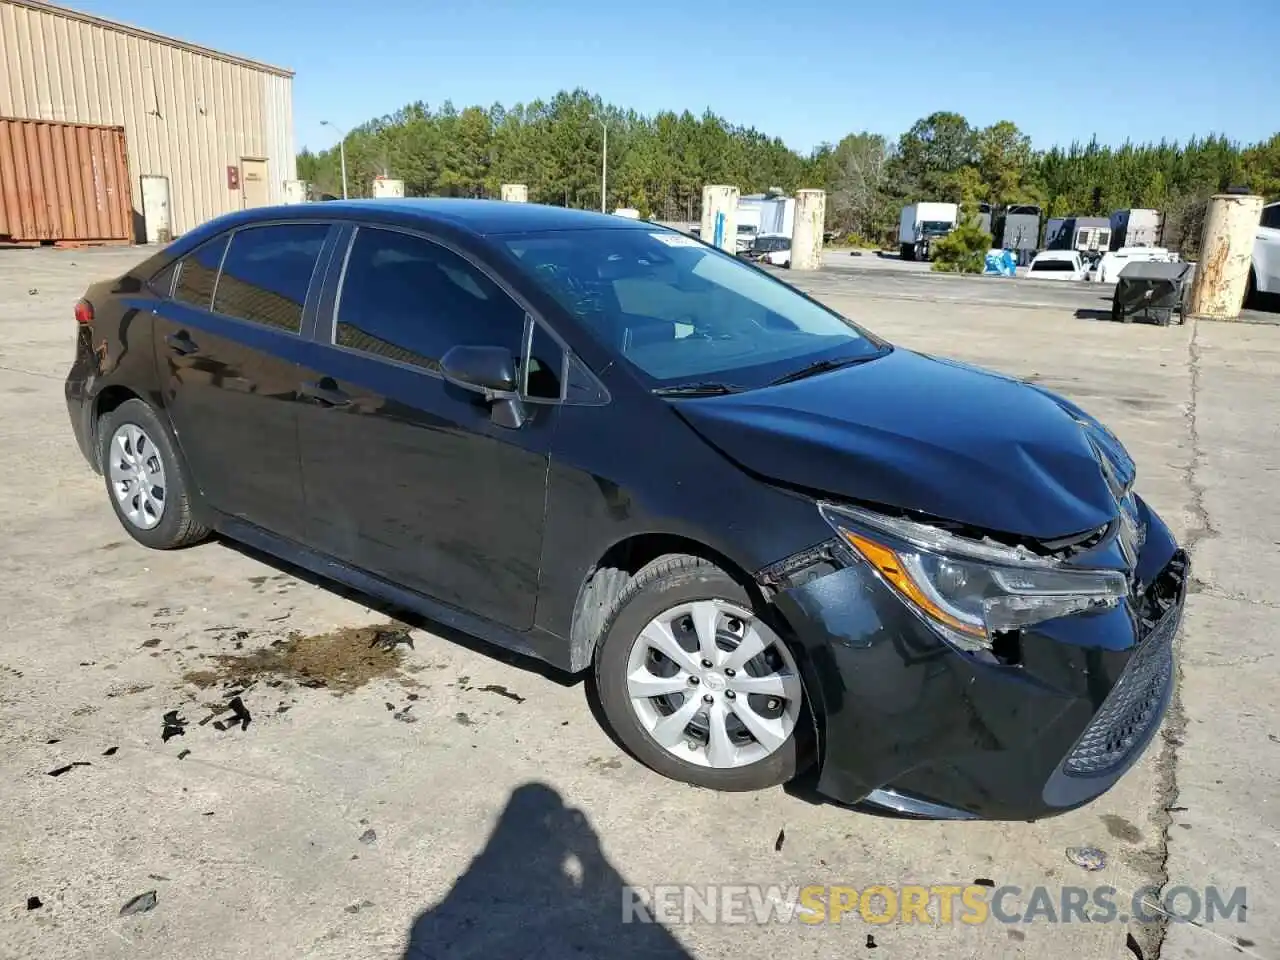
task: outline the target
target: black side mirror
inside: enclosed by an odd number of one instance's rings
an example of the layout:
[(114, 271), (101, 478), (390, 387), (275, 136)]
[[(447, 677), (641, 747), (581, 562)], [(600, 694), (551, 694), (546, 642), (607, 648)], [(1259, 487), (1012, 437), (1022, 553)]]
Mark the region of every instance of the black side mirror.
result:
[(493, 346), (455, 346), (445, 353), (441, 361), (442, 373), (447, 380), (461, 387), (485, 394), (486, 399), (494, 400), (516, 393), (517, 387), (515, 361), (509, 349)]
[(462, 346), (452, 347), (440, 360), (442, 374), (447, 381), (462, 388), (481, 394), (491, 409), (491, 421), (497, 425), (511, 429), (519, 429), (525, 422), (525, 411), (518, 392), (516, 362), (509, 349), (495, 346)]

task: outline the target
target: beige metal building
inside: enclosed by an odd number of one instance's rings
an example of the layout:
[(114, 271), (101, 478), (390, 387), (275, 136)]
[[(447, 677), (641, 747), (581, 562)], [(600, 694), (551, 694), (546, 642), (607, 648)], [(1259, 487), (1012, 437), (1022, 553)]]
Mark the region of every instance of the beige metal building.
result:
[[(297, 178), (292, 115), (292, 71), (219, 52), (39, 0), (0, 0), (0, 118), (51, 121), (55, 124), (8, 124), (10, 143), (0, 142), (1, 204), (8, 198), (12, 222), (19, 221), (14, 202), (39, 212), (46, 207), (54, 220), (76, 200), (64, 168), (91, 164), (90, 181), (99, 182), (98, 161), (62, 157), (61, 143), (73, 144), (93, 128), (59, 129), (64, 124), (123, 127), (134, 242), (159, 242), (178, 235), (215, 216), (246, 207), (285, 202), (285, 182)], [(46, 142), (59, 148), (56, 165)], [(32, 145), (35, 135), (21, 132), (40, 130), (40, 143)]]

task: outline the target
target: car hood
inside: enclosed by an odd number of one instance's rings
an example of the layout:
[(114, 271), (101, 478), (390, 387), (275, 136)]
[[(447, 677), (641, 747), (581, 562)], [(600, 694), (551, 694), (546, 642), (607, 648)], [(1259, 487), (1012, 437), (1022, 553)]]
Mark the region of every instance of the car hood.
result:
[[(1079, 409), (1047, 391), (1009, 377), (898, 348), (878, 359), (786, 384), (727, 396), (672, 401), (682, 417), (707, 441), (743, 467), (770, 480), (825, 495), (910, 510), (988, 530), (1044, 540), (1077, 535), (1109, 523), (1118, 515), (1117, 492), (1132, 480), (1131, 461), (1111, 435)], [(1114, 480), (1104, 474), (1102, 456), (1107, 458)]]

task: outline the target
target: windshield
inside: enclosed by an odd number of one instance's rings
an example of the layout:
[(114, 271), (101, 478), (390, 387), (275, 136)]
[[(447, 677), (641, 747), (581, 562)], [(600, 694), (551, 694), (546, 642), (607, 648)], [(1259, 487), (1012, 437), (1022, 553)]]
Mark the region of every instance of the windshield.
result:
[(952, 223), (944, 221), (923, 221), (921, 224), (921, 232), (926, 235), (931, 235), (944, 234), (950, 232), (954, 225)]
[(757, 387), (819, 360), (857, 359), (878, 354), (886, 345), (846, 320), (757, 269), (674, 231), (602, 229), (507, 236), (502, 241), (535, 281), (600, 341), (620, 353), (652, 388), (715, 380), (737, 388)]

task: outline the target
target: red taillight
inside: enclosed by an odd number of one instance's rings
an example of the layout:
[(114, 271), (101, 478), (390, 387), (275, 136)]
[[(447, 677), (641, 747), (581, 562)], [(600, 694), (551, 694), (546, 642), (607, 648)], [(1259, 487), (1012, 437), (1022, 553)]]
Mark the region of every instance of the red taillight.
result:
[(76, 322), (81, 325), (87, 325), (92, 323), (94, 319), (94, 313), (92, 305), (86, 300), (82, 299), (75, 304), (74, 313)]

